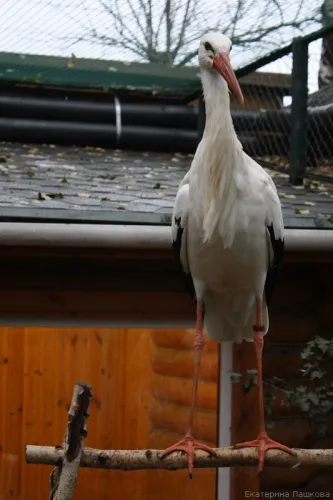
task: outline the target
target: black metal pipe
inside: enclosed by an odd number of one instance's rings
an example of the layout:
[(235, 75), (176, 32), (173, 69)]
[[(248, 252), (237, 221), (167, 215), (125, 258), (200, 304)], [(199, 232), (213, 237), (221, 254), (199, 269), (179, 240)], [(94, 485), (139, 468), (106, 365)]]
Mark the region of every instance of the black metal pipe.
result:
[(0, 117), (27, 119), (35, 119), (112, 124), (116, 124), (116, 109), (119, 110), (122, 125), (160, 126), (165, 127), (195, 129), (197, 125), (198, 110), (195, 106), (132, 103), (123, 103), (117, 98), (107, 103), (103, 103), (91, 101), (83, 101), (48, 98), (37, 98), (22, 96), (0, 95)]
[[(117, 97), (113, 102), (103, 103), (92, 101), (56, 99), (52, 98), (38, 98), (22, 96), (0, 95), (0, 117), (11, 118), (54, 121), (78, 122), (104, 124), (116, 124), (116, 113), (117, 105), (121, 125), (156, 126), (194, 130), (199, 127), (199, 134), (201, 138), (205, 122), (205, 117), (196, 106), (129, 103), (122, 103)], [(236, 131), (241, 132), (245, 130), (252, 131), (267, 131), (276, 132), (287, 128), (290, 120), (289, 113), (282, 110), (276, 110), (264, 112), (258, 110), (242, 109), (232, 109), (232, 115)], [(204, 109), (202, 103), (200, 108)]]
[(150, 149), (157, 151), (176, 151), (191, 152), (195, 151), (197, 144), (197, 131), (172, 128), (132, 126), (122, 126), (120, 130), (114, 125), (108, 124), (86, 123), (22, 119), (0, 118), (0, 141), (61, 144), (83, 146), (99, 146), (109, 148), (120, 148), (138, 150)]

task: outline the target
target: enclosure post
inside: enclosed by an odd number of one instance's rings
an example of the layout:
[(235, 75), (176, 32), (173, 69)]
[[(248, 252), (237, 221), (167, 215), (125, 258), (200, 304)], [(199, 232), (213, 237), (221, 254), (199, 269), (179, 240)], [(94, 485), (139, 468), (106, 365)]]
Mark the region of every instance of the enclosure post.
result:
[(203, 134), (205, 126), (206, 117), (205, 110), (205, 104), (202, 95), (199, 99), (198, 110), (198, 143), (201, 141)]
[(290, 168), (290, 181), (293, 185), (302, 184), (305, 172), (307, 159), (307, 107), (308, 81), (308, 42), (298, 38), (293, 40), (292, 47), (293, 60), (292, 75), (292, 95), (291, 118)]

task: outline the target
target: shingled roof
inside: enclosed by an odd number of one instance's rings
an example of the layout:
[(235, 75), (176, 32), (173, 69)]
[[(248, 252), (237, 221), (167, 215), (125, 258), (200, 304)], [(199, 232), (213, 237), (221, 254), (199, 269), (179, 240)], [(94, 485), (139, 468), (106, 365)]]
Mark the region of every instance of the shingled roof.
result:
[[(67, 222), (162, 224), (170, 224), (173, 205), (179, 182), (190, 166), (193, 155), (113, 150), (104, 150), (100, 148), (85, 148), (61, 147), (50, 145), (37, 146), (6, 143), (0, 143), (0, 220)], [(288, 182), (288, 175), (268, 170), (276, 184), (282, 204), (285, 226), (289, 228), (308, 228), (325, 227), (333, 229), (333, 197), (332, 186), (312, 182), (310, 186), (291, 187)]]

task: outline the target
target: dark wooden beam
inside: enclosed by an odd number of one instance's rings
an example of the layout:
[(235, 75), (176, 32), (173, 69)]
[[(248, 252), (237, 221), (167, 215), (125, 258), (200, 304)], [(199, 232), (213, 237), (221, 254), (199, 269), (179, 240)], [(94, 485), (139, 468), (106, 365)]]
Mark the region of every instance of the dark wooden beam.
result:
[[(141, 250), (80, 248), (14, 247), (0, 247), (0, 324), (52, 324), (56, 322), (71, 325), (87, 323), (106, 324), (162, 324), (185, 324), (192, 325), (195, 311), (194, 303), (186, 292), (182, 274), (177, 269), (170, 250)], [(286, 261), (277, 293), (278, 302), (283, 289), (288, 292), (292, 283), (307, 283), (313, 287), (324, 276), (332, 275), (333, 265), (322, 253), (307, 254), (295, 252), (286, 254)], [(273, 308), (278, 307), (278, 303), (273, 303)]]

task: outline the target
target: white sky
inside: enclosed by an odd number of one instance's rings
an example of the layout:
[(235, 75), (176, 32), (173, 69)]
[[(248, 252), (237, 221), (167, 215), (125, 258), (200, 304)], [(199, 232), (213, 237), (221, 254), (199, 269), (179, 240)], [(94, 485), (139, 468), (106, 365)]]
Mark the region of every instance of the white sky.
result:
[[(74, 43), (75, 39), (88, 32), (92, 28), (98, 29), (100, 33), (107, 35), (112, 31), (112, 21), (101, 5), (100, 0), (2, 0), (0, 7), (1, 28), (0, 33), (0, 51), (24, 53), (70, 56), (72, 52), (78, 57), (126, 60), (135, 60), (135, 56), (126, 50), (84, 42)], [(279, 42), (274, 36), (267, 40), (267, 48), (255, 46), (247, 49), (233, 49), (232, 60), (235, 67), (241, 66), (268, 52), (274, 47), (290, 42), (292, 37), (299, 33), (290, 29), (284, 31)], [(198, 4), (198, 13), (195, 30), (210, 28), (222, 11), (225, 0), (201, 0)], [(309, 64), (309, 90), (313, 93), (317, 88), (317, 76), (321, 44), (321, 40), (310, 44), (309, 51), (310, 55)], [(240, 30), (246, 30), (247, 23), (252, 26), (265, 22), (263, 18), (256, 19), (264, 14), (260, 10), (260, 3), (265, 0), (258, 0), (251, 4), (252, 11), (246, 12), (243, 22), (240, 26)], [(285, 7), (286, 15), (295, 13), (301, 2), (306, 12), (320, 8), (321, 0), (290, 0), (289, 7)], [(288, 56), (263, 68), (262, 71), (291, 72), (291, 57)], [(133, 17), (126, 6), (126, 1), (121, 4), (122, 14), (130, 26), (134, 26)], [(306, 31), (309, 32), (318, 29), (319, 25), (311, 22)], [(221, 33), (223, 28), (225, 12), (218, 21)], [(228, 9), (232, 8), (237, 0), (228, 0)], [(155, 0), (156, 10), (164, 3), (160, 0)], [(195, 36), (191, 46), (194, 50), (198, 42)], [(141, 0), (130, 0), (135, 6)], [(166, 37), (161, 29), (161, 36)], [(269, 22), (269, 12), (266, 22)], [(275, 45), (269, 46), (270, 42)]]

